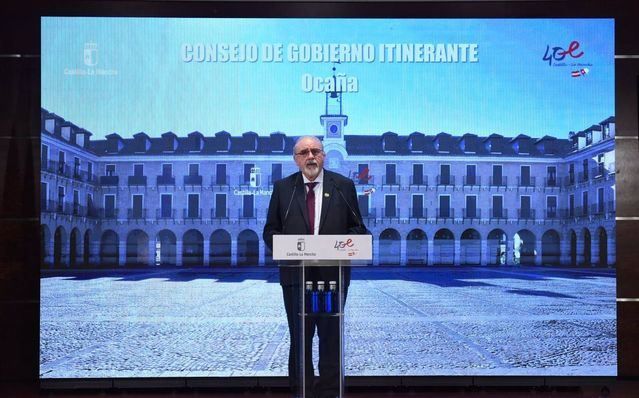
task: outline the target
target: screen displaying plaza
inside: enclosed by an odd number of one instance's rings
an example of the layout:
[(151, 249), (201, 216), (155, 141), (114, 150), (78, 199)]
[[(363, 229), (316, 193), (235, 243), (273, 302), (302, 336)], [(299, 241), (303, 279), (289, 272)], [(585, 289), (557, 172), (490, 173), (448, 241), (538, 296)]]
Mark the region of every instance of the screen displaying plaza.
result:
[(346, 307), (345, 375), (616, 375), (614, 20), (606, 19), (229, 19), (43, 17), (41, 23), (41, 283), (40, 378), (286, 376), (289, 338), (276, 265), (261, 237), (274, 182), (297, 171), (292, 154), (296, 138), (313, 134), (323, 141), (326, 168), (353, 179), (363, 220), (373, 237), (373, 262), (354, 271)]

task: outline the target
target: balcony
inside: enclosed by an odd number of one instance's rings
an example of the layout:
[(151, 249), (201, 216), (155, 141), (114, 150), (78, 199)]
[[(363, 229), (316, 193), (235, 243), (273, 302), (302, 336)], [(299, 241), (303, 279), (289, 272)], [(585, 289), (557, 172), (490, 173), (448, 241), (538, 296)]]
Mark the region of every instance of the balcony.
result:
[(159, 186), (175, 186), (175, 176), (171, 175), (158, 175), (156, 181), (156, 185)]
[(87, 208), (87, 212), (86, 216), (89, 218), (99, 218), (100, 216), (100, 211), (101, 209), (91, 206), (88, 206)]
[(128, 220), (141, 220), (146, 219), (146, 213), (147, 209), (133, 208), (129, 208), (127, 212), (127, 216)]
[(598, 203), (596, 204), (592, 204), (590, 207), (590, 213), (591, 215), (600, 217), (604, 215), (605, 213), (605, 203)]
[(589, 179), (589, 175), (588, 171), (583, 171), (578, 173), (578, 182), (581, 183), (587, 183)]
[(175, 218), (176, 210), (171, 208), (158, 208), (160, 209), (156, 209), (156, 219), (161, 220), (175, 220)]
[(82, 217), (86, 217), (87, 213), (87, 210), (85, 206), (82, 206), (77, 203), (72, 203), (71, 212), (72, 216)]
[(555, 208), (549, 208), (544, 210), (544, 219), (547, 220), (559, 220), (560, 218), (560, 212)]
[(269, 175), (268, 178), (268, 186), (271, 187), (272, 187), (275, 182), (282, 179), (283, 177), (280, 175), (272, 176), (274, 175)]
[(184, 186), (202, 186), (202, 176), (200, 175), (185, 175), (183, 180), (184, 184)]
[(103, 219), (117, 219), (118, 217), (119, 209), (115, 208), (104, 208), (106, 209), (101, 209), (101, 215)]
[(72, 178), (72, 171), (70, 167), (66, 164), (63, 162), (58, 162), (52, 161), (53, 165), (54, 172), (59, 175), (70, 178)]
[(370, 220), (372, 219), (376, 219), (376, 208), (369, 209), (367, 208), (360, 208), (362, 217), (364, 219)]
[[(251, 182), (249, 177), (249, 179), (246, 179), (244, 175), (239, 175), (238, 178), (238, 185), (241, 186), (251, 186)], [(259, 181), (255, 181), (256, 186), (259, 186), (258, 182), (261, 182)]]
[(97, 180), (97, 176), (92, 173), (87, 172), (89, 171), (80, 170), (77, 175), (73, 175), (75, 179), (83, 182), (91, 183), (95, 183)]
[(437, 175), (437, 185), (440, 186), (454, 186), (455, 184), (455, 176), (449, 175)]
[(452, 208), (437, 208), (436, 211), (436, 218), (439, 219), (454, 219), (454, 209)]
[(133, 175), (135, 176), (129, 176), (128, 179), (128, 186), (146, 186), (147, 184), (147, 177), (145, 176), (137, 176)]
[(578, 218), (583, 218), (588, 217), (589, 213), (589, 211), (588, 206), (578, 206), (576, 207), (575, 208), (575, 217)]
[(517, 179), (517, 186), (520, 187), (535, 187), (536, 185), (536, 177), (532, 176), (525, 178), (518, 176)]
[(544, 180), (544, 186), (547, 188), (553, 188), (558, 187), (558, 182), (556, 177), (545, 177)]
[(496, 187), (506, 187), (507, 185), (507, 176), (495, 177), (497, 176), (490, 176), (489, 179), (489, 186)]
[(184, 208), (183, 211), (183, 218), (186, 220), (195, 220), (202, 219), (202, 209), (200, 208)]
[(463, 208), (463, 219), (481, 219), (481, 209), (477, 208)]
[(569, 208), (565, 209), (561, 209), (560, 211), (560, 215), (562, 219), (567, 219), (567, 220), (576, 218), (575, 217), (575, 209), (573, 208)]
[(413, 186), (428, 186), (428, 176), (426, 175), (411, 175), (410, 178), (410, 185)]
[(257, 217), (257, 209), (253, 207), (253, 208), (242, 209), (238, 209), (238, 218), (241, 219), (256, 219)]
[(40, 168), (42, 171), (46, 171), (50, 173), (56, 173), (56, 169), (57, 165), (55, 161), (49, 160), (41, 161)]
[(55, 201), (51, 200), (42, 200), (41, 203), (41, 212), (49, 213), (50, 212), (55, 212), (57, 207), (57, 205)]
[(463, 178), (463, 185), (466, 186), (480, 186), (481, 184), (481, 176), (471, 176), (465, 175)]
[(103, 186), (115, 186), (117, 187), (119, 183), (119, 177), (117, 176), (100, 176), (100, 185)]
[(535, 209), (527, 208), (519, 208), (518, 211), (518, 219), (521, 220), (535, 220)]
[(400, 217), (400, 208), (396, 207), (385, 207), (383, 208), (382, 209), (382, 218), (392, 219), (395, 218), (399, 219)]
[(500, 208), (490, 208), (490, 219), (493, 220), (506, 220), (508, 217), (508, 209)]
[(214, 220), (229, 219), (229, 213), (230, 213), (228, 208), (212, 208), (211, 211), (211, 219)]
[(428, 212), (428, 208), (424, 207), (419, 207), (417, 208), (409, 208), (409, 219), (427, 219)]
[(569, 187), (574, 186), (575, 184), (575, 179), (574, 174), (569, 174), (569, 175), (565, 177), (565, 181), (564, 186)]
[(228, 186), (229, 184), (230, 178), (228, 174), (226, 175), (216, 175), (211, 177), (211, 186)]
[(393, 176), (394, 175), (383, 175), (382, 178), (382, 185), (393, 186), (397, 186), (401, 185), (401, 176), (397, 175)]

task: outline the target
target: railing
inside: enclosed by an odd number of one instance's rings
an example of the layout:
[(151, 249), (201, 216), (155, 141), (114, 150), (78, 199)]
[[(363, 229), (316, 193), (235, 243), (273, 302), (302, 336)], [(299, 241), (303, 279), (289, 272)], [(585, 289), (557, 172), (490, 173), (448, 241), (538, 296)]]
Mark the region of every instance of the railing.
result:
[(86, 216), (89, 218), (99, 218), (100, 216), (101, 210), (102, 209), (91, 206), (88, 206), (87, 208), (87, 212)]
[(156, 209), (156, 219), (168, 219), (175, 220), (175, 216), (176, 210), (171, 208), (172, 209), (164, 209), (158, 208), (160, 209)]
[(481, 176), (475, 175), (476, 176), (471, 176), (465, 175), (463, 178), (463, 185), (466, 186), (480, 186), (481, 184)]
[(451, 175), (437, 175), (437, 185), (440, 186), (454, 186), (455, 184), (455, 176)]
[(146, 186), (147, 184), (147, 177), (145, 176), (137, 176), (133, 175), (135, 176), (128, 176), (128, 186)]
[(159, 186), (175, 186), (175, 176), (171, 175), (172, 176), (162, 175), (158, 175), (156, 179), (156, 185)]
[(42, 171), (46, 171), (50, 173), (56, 173), (56, 167), (55, 162), (51, 160), (47, 160), (43, 161), (41, 160), (40, 168)]
[(376, 219), (377, 210), (376, 208), (373, 208), (369, 209), (360, 209), (362, 212), (362, 218), (367, 219)]
[(588, 215), (588, 207), (586, 206), (576, 206), (575, 209), (575, 217), (580, 218), (587, 217)]
[(428, 208), (424, 207), (420, 207), (416, 208), (409, 208), (409, 218), (414, 219), (426, 219), (428, 214)]
[(436, 218), (441, 219), (453, 219), (454, 217), (454, 208), (437, 208), (436, 211)]
[(143, 209), (135, 208), (129, 208), (127, 212), (127, 218), (130, 220), (135, 220), (146, 219), (146, 213), (147, 209), (141, 208)]
[(517, 178), (517, 186), (520, 187), (532, 187), (536, 186), (536, 178), (535, 176), (531, 176), (527, 178), (523, 178), (519, 175)]
[(228, 174), (224, 175), (218, 176), (219, 175), (211, 176), (211, 186), (228, 186), (229, 184), (230, 178)]
[(518, 211), (518, 219), (521, 220), (535, 220), (535, 213), (536, 213), (535, 209), (527, 208), (519, 208)]
[(65, 163), (63, 162), (56, 162), (57, 164), (55, 168), (57, 174), (62, 175), (68, 177), (72, 177), (71, 167)]
[(499, 209), (495, 208), (490, 208), (490, 219), (507, 219), (508, 217), (508, 209), (503, 208)]
[(607, 212), (613, 214), (616, 212), (616, 205), (615, 201), (608, 201), (607, 204)]
[(241, 219), (256, 219), (257, 217), (257, 209), (253, 207), (254, 208), (244, 209), (238, 209), (238, 218)]
[(479, 208), (474, 208), (469, 209), (467, 208), (463, 208), (463, 218), (466, 219), (480, 219), (481, 217), (481, 209)]
[(55, 212), (57, 207), (55, 201), (53, 200), (41, 200), (41, 212)]
[(100, 185), (103, 186), (118, 186), (119, 182), (119, 177), (117, 176), (100, 176)]
[(578, 181), (579, 183), (583, 183), (588, 182), (589, 178), (589, 174), (587, 171), (583, 171), (578, 173)]
[(575, 218), (575, 208), (565, 208), (567, 209), (562, 209), (560, 210), (560, 214), (562, 219), (571, 219)]
[(107, 208), (103, 209), (101, 209), (100, 214), (101, 218), (106, 219), (117, 219), (118, 217), (119, 209), (115, 208), (111, 209)]
[(190, 186), (202, 186), (202, 176), (200, 175), (185, 175), (183, 179), (183, 182), (185, 186), (189, 185)]
[(400, 216), (400, 208), (396, 207), (392, 207), (386, 208), (388, 207), (383, 207), (382, 210), (382, 218), (399, 218)]
[(282, 176), (277, 176), (277, 177), (275, 180), (272, 175), (269, 175), (268, 178), (268, 184), (269, 186), (273, 186), (274, 182), (279, 180), (282, 179)]
[(229, 208), (223, 208), (225, 209), (217, 208), (212, 208), (211, 211), (211, 219), (229, 219)]
[(559, 219), (560, 212), (555, 208), (544, 209), (544, 219), (549, 220), (555, 220)]
[(393, 176), (383, 175), (382, 178), (382, 185), (401, 185), (401, 177), (402, 176), (398, 175)]
[(410, 185), (424, 186), (428, 186), (428, 176), (426, 175), (410, 175)]
[(564, 178), (565, 181), (564, 186), (568, 187), (576, 185), (575, 184), (575, 178), (574, 174), (570, 174)]
[(544, 186), (547, 187), (558, 187), (558, 181), (556, 177), (545, 177), (544, 180)]
[(183, 211), (183, 218), (186, 219), (201, 219), (202, 217), (202, 209), (200, 208), (195, 209), (193, 208), (184, 208)]
[(605, 212), (605, 203), (602, 202), (602, 203), (591, 204), (590, 209), (590, 214), (594, 215), (599, 216), (603, 215)]
[(499, 178), (494, 177), (496, 176), (490, 176), (489, 179), (489, 186), (499, 186), (497, 187), (503, 186), (507, 186), (507, 176), (502, 176)]

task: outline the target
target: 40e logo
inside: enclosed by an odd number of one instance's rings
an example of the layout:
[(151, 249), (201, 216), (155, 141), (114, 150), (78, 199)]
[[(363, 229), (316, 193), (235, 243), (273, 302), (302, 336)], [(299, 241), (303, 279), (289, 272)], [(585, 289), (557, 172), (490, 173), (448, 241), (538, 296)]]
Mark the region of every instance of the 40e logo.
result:
[(542, 60), (548, 62), (549, 66), (552, 66), (553, 62), (560, 62), (564, 60), (568, 55), (572, 58), (579, 58), (583, 56), (584, 52), (579, 50), (580, 44), (578, 41), (572, 41), (569, 45), (567, 49), (557, 46), (551, 48), (548, 44)]

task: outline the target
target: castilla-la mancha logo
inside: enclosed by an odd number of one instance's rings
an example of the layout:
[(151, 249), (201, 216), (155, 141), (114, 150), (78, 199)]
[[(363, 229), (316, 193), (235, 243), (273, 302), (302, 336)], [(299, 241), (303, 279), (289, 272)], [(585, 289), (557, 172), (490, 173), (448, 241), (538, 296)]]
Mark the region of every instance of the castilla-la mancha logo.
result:
[[(115, 76), (120, 73), (117, 69), (98, 67), (99, 57), (98, 44), (94, 42), (85, 42), (82, 51), (82, 58), (84, 66), (80, 67), (79, 65), (66, 67), (64, 69), (64, 75), (77, 76)], [(102, 66), (106, 63), (102, 62)], [(109, 64), (108, 59), (106, 64)]]
[(97, 66), (98, 62), (98, 47), (97, 43), (87, 42), (84, 46), (84, 54), (83, 56), (84, 64), (89, 67), (93, 67)]

